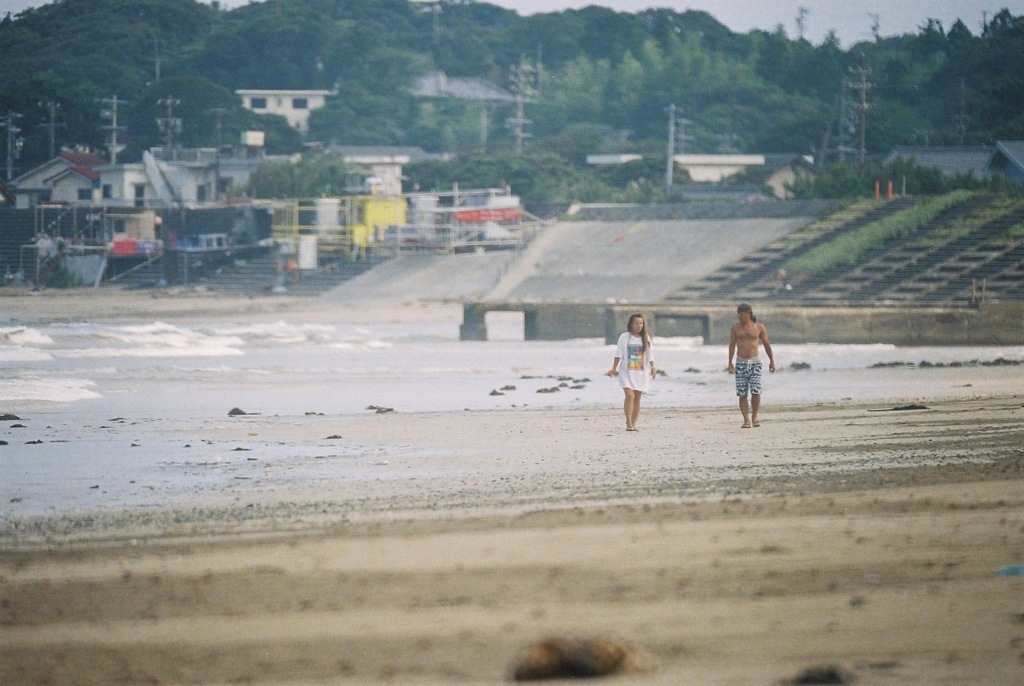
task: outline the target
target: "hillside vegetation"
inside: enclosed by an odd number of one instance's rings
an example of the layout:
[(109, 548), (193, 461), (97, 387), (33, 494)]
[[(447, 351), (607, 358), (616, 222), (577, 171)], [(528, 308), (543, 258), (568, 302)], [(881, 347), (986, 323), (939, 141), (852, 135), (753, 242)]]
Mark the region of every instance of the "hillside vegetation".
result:
[[(14, 112), (25, 144), (16, 167), (24, 170), (48, 158), (51, 132), (57, 145), (105, 150), (110, 122), (101, 117), (115, 94), (120, 101), (119, 124), (129, 145), (120, 159), (137, 159), (141, 151), (163, 141), (155, 120), (167, 114), (162, 100), (175, 99), (183, 127), (177, 141), (189, 147), (236, 141), (240, 132), (253, 127), (266, 131), (269, 152), (299, 152), (304, 142), (403, 145), (488, 159), (513, 147), (504, 122), (514, 113), (510, 105), (414, 97), (411, 89), (419, 76), (436, 69), (453, 76), (477, 77), (509, 89), (511, 68), (521, 64), (531, 73), (527, 154), (559, 177), (558, 200), (588, 199), (614, 188), (631, 199), (657, 199), (663, 161), (600, 176), (584, 167), (586, 153), (631, 151), (664, 161), (668, 105), (675, 104), (686, 123), (680, 145), (690, 152), (793, 152), (833, 162), (838, 145), (852, 145), (853, 109), (855, 70), (869, 69), (867, 154), (874, 158), (904, 144), (976, 144), (1024, 137), (1024, 19), (1004, 10), (974, 31), (962, 22), (946, 27), (924, 16), (918, 33), (863, 42), (844, 49), (832, 35), (819, 45), (789, 37), (783, 29), (736, 34), (704, 12), (655, 9), (630, 14), (597, 7), (528, 16), (472, 0), (440, 0), (437, 12), (409, 0), (265, 0), (231, 10), (190, 0), (61, 0), (0, 19), (0, 113)], [(278, 118), (245, 112), (233, 90), (240, 88), (332, 89), (337, 94), (326, 107), (313, 113), (307, 142)], [(822, 185), (802, 189), (805, 195), (838, 195)], [(50, 128), (49, 102), (57, 103), (55, 126)], [(219, 135), (214, 116), (225, 109)], [(422, 174), (450, 176), (432, 167)]]

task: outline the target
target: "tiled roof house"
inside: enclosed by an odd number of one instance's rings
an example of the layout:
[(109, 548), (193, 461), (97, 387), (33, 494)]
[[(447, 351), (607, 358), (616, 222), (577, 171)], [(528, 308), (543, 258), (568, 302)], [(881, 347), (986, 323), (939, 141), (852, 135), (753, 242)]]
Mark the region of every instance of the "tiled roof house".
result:
[(108, 163), (105, 159), (91, 152), (62, 151), (58, 156), (11, 180), (10, 184), (16, 196), (16, 207), (21, 208), (30, 208), (42, 202), (73, 202), (88, 201), (96, 198), (100, 175), (94, 168)]

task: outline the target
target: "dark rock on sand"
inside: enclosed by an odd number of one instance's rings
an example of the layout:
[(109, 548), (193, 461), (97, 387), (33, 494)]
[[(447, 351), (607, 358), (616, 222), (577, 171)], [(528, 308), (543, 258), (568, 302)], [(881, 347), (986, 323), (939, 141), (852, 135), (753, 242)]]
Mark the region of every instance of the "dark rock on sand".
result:
[(902, 406), (896, 406), (891, 408), (877, 409), (869, 409), (868, 411), (876, 412), (881, 411), (902, 411), (921, 410), (925, 410), (929, 409), (928, 407), (920, 404), (910, 404)]
[(525, 649), (513, 666), (513, 678), (517, 681), (530, 681), (547, 679), (600, 677), (608, 675), (645, 674), (655, 672), (658, 661), (648, 652), (636, 646), (614, 638), (604, 637), (576, 638), (550, 637)]
[(788, 685), (839, 685), (852, 683), (852, 676), (837, 666), (828, 665), (809, 668), (805, 670), (790, 680), (784, 683)]
[(627, 648), (619, 642), (603, 638), (576, 639), (558, 638), (550, 638), (527, 648), (514, 666), (513, 675), (516, 681), (524, 681), (563, 678), (593, 677), (613, 674), (618, 670), (627, 654)]

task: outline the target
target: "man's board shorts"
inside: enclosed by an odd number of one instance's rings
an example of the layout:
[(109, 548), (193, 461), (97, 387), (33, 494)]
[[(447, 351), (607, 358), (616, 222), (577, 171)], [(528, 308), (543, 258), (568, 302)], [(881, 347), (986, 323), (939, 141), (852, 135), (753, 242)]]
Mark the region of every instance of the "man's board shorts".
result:
[(762, 368), (762, 363), (760, 358), (745, 359), (741, 358), (737, 358), (735, 365), (735, 377), (736, 393), (739, 398), (748, 395), (761, 395)]

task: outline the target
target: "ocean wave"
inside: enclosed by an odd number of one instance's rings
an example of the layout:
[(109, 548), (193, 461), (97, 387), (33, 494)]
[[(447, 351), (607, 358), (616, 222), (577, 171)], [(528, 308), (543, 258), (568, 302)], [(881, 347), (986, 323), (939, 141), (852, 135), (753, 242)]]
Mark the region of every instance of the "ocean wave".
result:
[(195, 343), (188, 345), (165, 344), (144, 346), (126, 349), (122, 348), (96, 348), (72, 350), (65, 350), (54, 353), (54, 357), (82, 359), (113, 358), (156, 358), (179, 357), (214, 357), (241, 356), (245, 354), (241, 349), (230, 345), (223, 345), (210, 341), (200, 343)]
[(91, 389), (95, 387), (95, 382), (86, 379), (68, 378), (55, 379), (51, 378), (27, 377), (23, 378), (7, 379), (0, 380), (0, 401), (4, 402), (23, 401), (43, 401), (57, 403), (66, 403), (102, 397), (101, 394)]
[(90, 324), (66, 325), (53, 326), (50, 331), (54, 357), (67, 358), (106, 358), (119, 357), (142, 358), (236, 356), (243, 354), (244, 340), (238, 336), (210, 334), (161, 322), (151, 322), (146, 324), (117, 326)]
[(23, 362), (43, 362), (52, 360), (53, 356), (49, 352), (33, 348), (28, 348), (17, 346), (0, 346), (0, 364), (4, 363)]
[(386, 349), (394, 347), (394, 343), (390, 341), (386, 341), (377, 339), (372, 339), (361, 341), (340, 341), (332, 343), (328, 347), (339, 350), (357, 350), (361, 349), (370, 350)]
[(230, 336), (284, 345), (314, 341), (326, 341), (330, 340), (336, 328), (330, 325), (314, 324), (295, 325), (280, 321), (278, 322), (259, 324), (231, 324), (200, 328), (199, 330), (213, 336)]
[(15, 327), (13, 328), (0, 328), (0, 342), (7, 342), (19, 346), (41, 346), (53, 344), (53, 339), (49, 336), (37, 329), (26, 327)]

